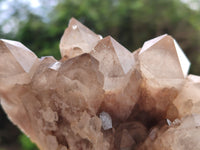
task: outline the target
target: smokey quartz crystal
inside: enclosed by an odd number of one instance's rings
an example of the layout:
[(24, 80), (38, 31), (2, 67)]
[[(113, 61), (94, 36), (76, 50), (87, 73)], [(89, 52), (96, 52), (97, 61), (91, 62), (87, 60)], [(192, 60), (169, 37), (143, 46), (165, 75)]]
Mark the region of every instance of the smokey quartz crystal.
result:
[(188, 75), (190, 63), (178, 44), (175, 39), (166, 34), (145, 42), (143, 46), (132, 53), (120, 44), (110, 36), (103, 38), (92, 31), (75, 19), (72, 18), (60, 41), (61, 60), (57, 60), (53, 57), (49, 56), (39, 58), (31, 51), (19, 42), (1, 39), (0, 42), (0, 88), (1, 104), (11, 121), (21, 129), (42, 150), (162, 150), (198, 150), (200, 147), (199, 143), (200, 137), (200, 77), (195, 75)]

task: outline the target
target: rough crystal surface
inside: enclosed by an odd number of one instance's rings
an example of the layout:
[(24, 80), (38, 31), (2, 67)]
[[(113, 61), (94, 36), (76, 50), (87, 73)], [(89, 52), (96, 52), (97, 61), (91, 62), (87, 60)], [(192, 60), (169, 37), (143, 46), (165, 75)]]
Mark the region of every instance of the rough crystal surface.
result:
[(140, 150), (147, 150), (145, 149), (152, 150), (161, 150), (159, 149), (166, 150), (195, 150), (199, 149), (200, 145), (199, 140), (200, 140), (199, 133), (200, 135), (199, 122), (199, 118), (200, 118), (199, 114), (197, 115), (190, 115), (186, 117), (183, 117), (179, 125), (172, 125), (169, 127), (168, 128), (164, 127), (162, 127), (166, 129), (161, 129), (161, 131), (164, 130), (164, 132), (157, 132), (157, 136), (159, 136), (152, 142), (153, 141), (149, 138), (147, 138), (147, 139), (144, 143), (139, 149)]
[(187, 75), (189, 69), (190, 63), (178, 44), (172, 37), (166, 34), (145, 42), (141, 48), (132, 53), (116, 41), (110, 36), (103, 38), (93, 32), (76, 20), (72, 18), (67, 29), (65, 31), (60, 43), (61, 60), (57, 60), (53, 57), (48, 56), (39, 58), (27, 48), (18, 42), (6, 40), (0, 40), (0, 88), (1, 104), (11, 121), (15, 124), (36, 143), (41, 150), (162, 150), (199, 150), (200, 118), (200, 77), (195, 75)]

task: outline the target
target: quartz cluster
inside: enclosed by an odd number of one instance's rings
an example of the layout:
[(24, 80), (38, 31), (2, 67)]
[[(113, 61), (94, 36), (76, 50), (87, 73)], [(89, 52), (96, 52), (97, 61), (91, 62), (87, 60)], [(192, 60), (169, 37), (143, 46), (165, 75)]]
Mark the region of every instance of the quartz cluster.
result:
[(11, 121), (19, 127), (32, 141), (36, 143), (41, 150), (162, 150), (195, 150), (200, 149), (200, 77), (193, 75), (187, 75), (190, 65), (189, 61), (175, 40), (170, 35), (163, 35), (148, 41), (139, 49), (132, 53), (129, 51), (110, 36), (104, 38), (96, 34), (80, 23), (76, 19), (72, 18), (69, 23), (68, 27), (65, 31), (60, 43), (61, 60), (57, 60), (51, 56), (39, 58), (31, 51), (20, 43), (15, 41), (0, 39), (0, 88), (1, 104)]

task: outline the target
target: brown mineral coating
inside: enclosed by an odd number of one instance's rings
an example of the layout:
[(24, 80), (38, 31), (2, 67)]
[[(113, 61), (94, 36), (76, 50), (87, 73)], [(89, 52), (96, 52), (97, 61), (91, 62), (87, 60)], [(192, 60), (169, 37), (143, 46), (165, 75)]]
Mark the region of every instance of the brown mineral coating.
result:
[[(200, 124), (199, 109), (199, 89), (200, 77), (192, 75), (187, 76), (187, 74), (190, 64), (186, 57), (181, 50), (174, 39), (168, 35), (164, 35), (148, 41), (139, 49), (133, 53), (130, 52), (111, 37), (109, 36), (102, 39), (100, 37), (76, 20), (72, 18), (61, 40), (60, 47), (62, 58), (59, 62), (52, 57), (45, 57), (38, 59), (35, 54), (18, 42), (5, 40), (0, 40), (0, 86), (1, 104), (11, 120), (36, 143), (41, 150), (137, 150), (176, 150), (180, 149), (187, 150), (195, 150), (199, 148), (199, 128)], [(112, 119), (112, 127), (108, 126), (106, 121), (99, 117), (100, 112), (106, 112)]]

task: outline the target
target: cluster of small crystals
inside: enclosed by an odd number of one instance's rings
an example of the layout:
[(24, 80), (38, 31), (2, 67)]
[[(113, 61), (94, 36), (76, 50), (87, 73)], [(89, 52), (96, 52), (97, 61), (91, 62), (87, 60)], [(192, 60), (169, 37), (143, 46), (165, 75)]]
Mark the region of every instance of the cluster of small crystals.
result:
[(200, 148), (200, 82), (200, 77), (193, 75), (187, 75), (190, 65), (189, 61), (177, 43), (171, 36), (163, 35), (145, 42), (142, 48), (137, 50), (132, 53), (121, 45), (110, 36), (103, 38), (93, 32), (76, 20), (72, 18), (67, 29), (65, 31), (60, 43), (60, 50), (62, 59), (58, 61), (52, 57), (45, 57), (39, 58), (30, 50), (18, 42), (7, 40), (0, 40), (0, 86), (1, 104), (11, 121), (19, 127), (32, 141), (36, 143), (41, 150), (162, 150), (196, 150)]

